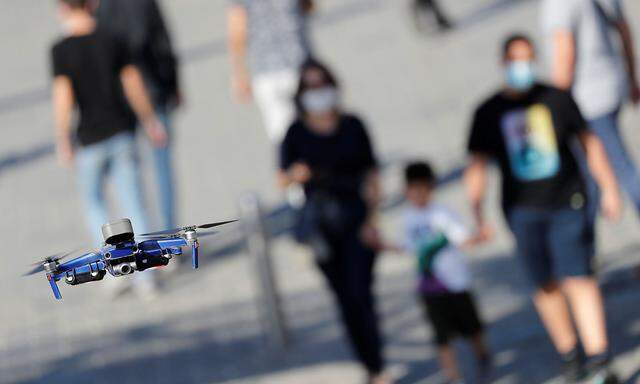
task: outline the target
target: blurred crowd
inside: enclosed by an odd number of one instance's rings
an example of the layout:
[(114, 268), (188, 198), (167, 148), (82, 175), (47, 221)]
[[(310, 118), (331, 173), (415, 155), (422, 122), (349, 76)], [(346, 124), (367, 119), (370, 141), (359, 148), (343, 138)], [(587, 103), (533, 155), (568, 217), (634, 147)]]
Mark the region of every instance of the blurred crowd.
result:
[[(495, 164), (502, 176), (502, 210), (515, 241), (516, 252), (534, 287), (531, 298), (563, 365), (566, 382), (618, 383), (612, 367), (603, 300), (593, 269), (596, 247), (595, 224), (599, 213), (614, 221), (622, 215), (621, 190), (626, 192), (640, 214), (640, 175), (624, 145), (618, 120), (625, 103), (639, 104), (640, 94), (632, 35), (620, 0), (540, 0), (540, 27), (544, 39), (538, 42), (516, 31), (506, 31), (504, 40), (499, 42), (504, 80), (470, 115), (465, 181), (473, 225), (467, 226), (460, 212), (432, 201), (439, 177), (429, 163), (421, 159), (406, 165), (404, 222), (397, 239), (386, 239), (379, 233), (376, 213), (382, 199), (379, 178), (380, 162), (364, 119), (346, 110), (341, 100), (342, 83), (314, 49), (309, 22), (320, 5), (314, 0), (230, 0), (227, 13), (231, 92), (239, 103), (255, 102), (262, 115), (265, 131), (279, 157), (276, 179), (298, 215), (293, 238), (311, 249), (317, 265), (335, 298), (350, 343), (371, 384), (392, 383), (387, 374), (373, 288), (376, 257), (382, 251), (414, 255), (419, 277), (416, 290), (435, 335), (442, 372), (451, 383), (463, 382), (451, 341), (459, 335), (468, 340), (477, 361), (479, 381), (491, 378), (491, 347), (484, 338), (484, 325), (471, 291), (472, 277), (465, 259), (465, 249), (491, 240), (495, 232), (484, 211), (488, 167)], [(114, 182), (121, 214), (131, 218), (137, 231), (175, 226), (175, 178), (172, 171), (172, 113), (182, 102), (178, 62), (160, 7), (155, 0), (58, 0), (59, 19), (66, 32), (51, 50), (57, 152), (60, 164), (73, 168), (90, 232), (101, 244), (100, 226), (116, 217), (106, 200), (105, 182)], [(457, 26), (436, 0), (412, 0), (416, 28), (422, 32), (446, 33)], [(141, 180), (141, 161), (153, 170), (158, 207), (147, 207)], [(142, 273), (133, 282), (142, 295), (156, 290), (153, 273)], [(161, 221), (153, 224), (149, 211), (156, 212)], [(549, 68), (548, 76), (543, 76), (542, 67)]]

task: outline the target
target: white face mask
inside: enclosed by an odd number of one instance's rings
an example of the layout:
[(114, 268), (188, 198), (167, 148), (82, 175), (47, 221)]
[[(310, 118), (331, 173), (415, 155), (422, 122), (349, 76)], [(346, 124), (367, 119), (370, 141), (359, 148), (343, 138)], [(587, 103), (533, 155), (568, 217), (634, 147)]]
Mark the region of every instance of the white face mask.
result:
[(308, 90), (303, 93), (301, 99), (302, 106), (305, 112), (312, 113), (317, 113), (317, 114), (330, 112), (336, 109), (339, 103), (339, 94), (336, 88), (332, 86), (326, 86), (321, 88)]

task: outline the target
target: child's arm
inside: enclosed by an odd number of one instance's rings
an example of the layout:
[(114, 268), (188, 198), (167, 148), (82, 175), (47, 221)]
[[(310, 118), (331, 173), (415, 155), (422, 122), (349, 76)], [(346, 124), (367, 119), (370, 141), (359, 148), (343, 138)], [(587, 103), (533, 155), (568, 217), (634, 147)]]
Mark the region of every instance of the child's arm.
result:
[(454, 212), (447, 209), (443, 209), (438, 221), (443, 231), (447, 236), (451, 242), (461, 249), (467, 249), (483, 243), (489, 240), (492, 236), (492, 231), (490, 227), (486, 226), (479, 228), (474, 232), (471, 232), (468, 227), (460, 217)]

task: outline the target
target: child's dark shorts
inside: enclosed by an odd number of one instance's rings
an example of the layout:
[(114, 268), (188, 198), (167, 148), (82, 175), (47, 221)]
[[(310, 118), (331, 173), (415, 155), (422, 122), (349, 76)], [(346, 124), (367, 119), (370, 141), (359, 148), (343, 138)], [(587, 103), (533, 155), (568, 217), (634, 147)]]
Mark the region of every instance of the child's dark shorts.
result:
[(440, 346), (448, 344), (450, 340), (457, 336), (470, 337), (474, 336), (482, 332), (483, 326), (475, 306), (474, 300), (472, 296), (468, 291), (461, 293), (452, 293), (437, 295), (423, 295), (421, 296), (425, 309), (426, 315), (432, 324), (435, 333), (436, 343)]

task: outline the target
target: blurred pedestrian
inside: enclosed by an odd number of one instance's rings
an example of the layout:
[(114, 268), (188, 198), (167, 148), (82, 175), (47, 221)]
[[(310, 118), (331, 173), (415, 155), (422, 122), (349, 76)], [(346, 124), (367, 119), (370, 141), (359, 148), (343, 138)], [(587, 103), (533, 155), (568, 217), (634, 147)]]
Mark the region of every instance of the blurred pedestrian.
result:
[(158, 210), (163, 228), (172, 228), (176, 226), (175, 211), (175, 190), (170, 145), (172, 134), (172, 123), (171, 114), (182, 101), (178, 72), (178, 62), (162, 12), (156, 0), (100, 0), (96, 15), (100, 27), (108, 29), (125, 40), (130, 50), (134, 63), (140, 70), (153, 103), (155, 112), (167, 131), (168, 143), (163, 146), (153, 146), (150, 164), (154, 170), (158, 194)]
[(417, 256), (420, 278), (418, 293), (425, 308), (425, 312), (433, 327), (438, 348), (439, 361), (446, 378), (452, 383), (459, 383), (463, 378), (459, 370), (455, 352), (450, 343), (458, 335), (463, 336), (469, 340), (479, 367), (479, 378), (483, 379), (489, 371), (491, 358), (485, 340), (482, 323), (470, 290), (472, 276), (461, 249), (474, 246), (487, 240), (491, 234), (478, 232), (473, 234), (454, 211), (434, 202), (433, 197), (436, 181), (435, 173), (429, 164), (422, 162), (408, 164), (405, 170), (405, 190), (408, 206), (404, 214), (404, 246), (400, 248)]
[(334, 75), (322, 64), (310, 59), (303, 65), (295, 99), (299, 112), (299, 117), (288, 129), (281, 148), (280, 165), (280, 180), (283, 187), (295, 182), (303, 185), (307, 199), (297, 226), (296, 237), (299, 241), (311, 244), (317, 262), (336, 298), (347, 333), (357, 356), (368, 372), (370, 383), (380, 384), (389, 382), (383, 374), (382, 346), (372, 289), (374, 281), (373, 275), (378, 237), (371, 220), (377, 202), (378, 190), (376, 175), (377, 163), (365, 125), (358, 117), (343, 112), (340, 106), (340, 91)]
[[(52, 48), (53, 82), (53, 106), (55, 117), (57, 156), (62, 165), (70, 167), (75, 163), (78, 184), (91, 232), (98, 244), (103, 242), (100, 231), (102, 225), (114, 217), (109, 213), (105, 197), (105, 183), (107, 176), (112, 176), (119, 199), (122, 214), (130, 218), (136, 230), (140, 232), (148, 231), (149, 227), (140, 182), (139, 167), (134, 135), (137, 116), (148, 136), (156, 146), (165, 146), (167, 140), (164, 127), (156, 116), (144, 86), (140, 72), (134, 65), (126, 45), (98, 26), (90, 11), (92, 2), (88, 0), (58, 0), (59, 17), (67, 35)], [(138, 280), (140, 289), (150, 292), (153, 284), (149, 274), (142, 274)], [(74, 107), (78, 109), (78, 124), (72, 133)]]
[[(561, 89), (571, 90), (588, 123), (589, 128), (602, 140), (618, 179), (630, 197), (640, 216), (640, 173), (624, 145), (619, 126), (619, 115), (624, 103), (628, 99), (637, 106), (640, 101), (640, 87), (637, 74), (633, 40), (630, 27), (627, 23), (620, 0), (568, 0), (564, 1), (546, 0), (542, 2), (541, 22), (545, 33), (553, 83)], [(591, 181), (590, 193), (595, 196), (596, 192), (595, 182)], [(621, 39), (622, 53), (620, 49), (615, 34)], [(593, 205), (591, 210), (594, 217), (598, 206)]]
[(419, 31), (426, 31), (428, 25), (432, 24), (432, 20), (436, 22), (439, 30), (446, 31), (452, 28), (453, 26), (448, 17), (446, 16), (437, 0), (413, 0), (412, 6), (414, 15), (414, 20)]
[(275, 145), (279, 145), (288, 127), (295, 117), (295, 107), (292, 102), (298, 81), (300, 65), (310, 56), (310, 47), (307, 30), (307, 19), (313, 8), (313, 0), (230, 0), (231, 4), (228, 11), (229, 47), (232, 70), (232, 91), (239, 102), (247, 102), (254, 96), (262, 115), (268, 136)]
[[(588, 219), (584, 181), (570, 145), (577, 139), (585, 149), (590, 171), (602, 190), (600, 205), (605, 215), (612, 220), (620, 217), (621, 205), (618, 186), (601, 142), (591, 131), (570, 94), (537, 82), (534, 68), (535, 50), (532, 42), (526, 35), (513, 35), (505, 41), (503, 51), (506, 86), (481, 105), (475, 113), (468, 146), (471, 157), (465, 179), (478, 227), (487, 227), (482, 209), (486, 186), (487, 168), (490, 159), (497, 162), (502, 175), (502, 203), (505, 215), (516, 240), (517, 250), (536, 289), (533, 299), (539, 314), (556, 348), (565, 363), (565, 378), (571, 383), (585, 376), (594, 383), (614, 383), (615, 377), (609, 368), (609, 351), (602, 295), (592, 269), (595, 250), (593, 221)], [(574, 317), (577, 333), (571, 322)], [(582, 349), (586, 353), (587, 361), (582, 355)]]

